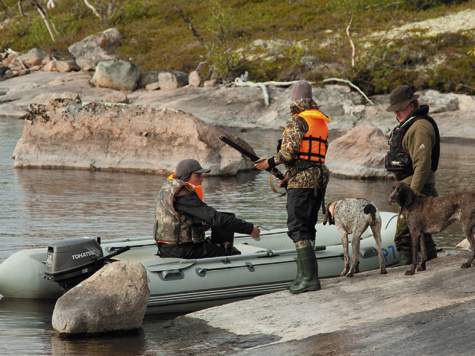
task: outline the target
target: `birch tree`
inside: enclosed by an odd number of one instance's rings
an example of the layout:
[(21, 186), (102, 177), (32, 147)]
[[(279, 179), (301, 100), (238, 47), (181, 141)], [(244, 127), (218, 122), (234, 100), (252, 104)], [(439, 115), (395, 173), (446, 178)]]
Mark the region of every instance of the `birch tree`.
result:
[[(43, 20), (51, 38), (54, 43), (56, 41), (53, 33), (53, 29), (56, 34), (58, 33), (51, 18), (48, 15), (46, 11), (37, 0), (28, 0), (27, 3), (33, 6), (39, 13)], [(22, 0), (18, 0), (18, 5), (20, 13), (24, 16)], [(48, 1), (48, 5), (51, 2), (54, 4), (54, 1)]]

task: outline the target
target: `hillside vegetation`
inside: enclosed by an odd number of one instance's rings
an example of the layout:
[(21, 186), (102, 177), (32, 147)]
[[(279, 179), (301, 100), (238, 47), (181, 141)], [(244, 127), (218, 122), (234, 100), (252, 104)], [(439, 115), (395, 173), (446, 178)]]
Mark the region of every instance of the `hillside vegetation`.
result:
[[(323, 79), (336, 78), (348, 80), (369, 95), (387, 93), (396, 86), (405, 83), (412, 85), (418, 90), (429, 88), (445, 92), (475, 94), (475, 38), (473, 30), (430, 35), (417, 28), (409, 30), (414, 36), (387, 36), (388, 31), (408, 23), (422, 21), (475, 8), (475, 0), (415, 0), (405, 1), (383, 0), (187, 0), (48, 0), (0, 0), (0, 53), (10, 49), (19, 52), (25, 52), (34, 47), (41, 47), (58, 58), (72, 58), (67, 47), (87, 36), (112, 27), (117, 27), (124, 36), (117, 54), (118, 59), (131, 60), (142, 73), (151, 70), (178, 70), (189, 72), (196, 69), (200, 63), (214, 70), (212, 76), (222, 82), (228, 82), (247, 72), (250, 81), (286, 81), (304, 78), (322, 85)], [(38, 4), (44, 9), (51, 28), (51, 35), (38, 9)], [(47, 8), (47, 2), (56, 4), (54, 8)], [(21, 13), (17, 3), (23, 4)]]

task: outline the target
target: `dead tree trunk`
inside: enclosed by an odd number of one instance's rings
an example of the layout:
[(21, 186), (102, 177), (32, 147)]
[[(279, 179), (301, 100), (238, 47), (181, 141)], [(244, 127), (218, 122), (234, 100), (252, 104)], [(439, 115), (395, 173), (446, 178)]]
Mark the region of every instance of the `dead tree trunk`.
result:
[(193, 26), (190, 21), (187, 17), (183, 12), (176, 4), (172, 3), (172, 5), (177, 13), (179, 14), (188, 26), (194, 35), (204, 47), (208, 48), (204, 43), (204, 42), (202, 38), (197, 32)]

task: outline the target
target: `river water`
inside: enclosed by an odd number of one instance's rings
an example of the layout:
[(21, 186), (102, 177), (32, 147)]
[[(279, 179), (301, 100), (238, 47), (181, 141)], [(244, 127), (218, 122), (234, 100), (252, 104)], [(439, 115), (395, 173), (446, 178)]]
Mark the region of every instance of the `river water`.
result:
[[(142, 236), (151, 236), (154, 216), (154, 199), (166, 177), (142, 174), (96, 172), (67, 170), (13, 169), (12, 154), (21, 135), (23, 122), (14, 120), (0, 121), (0, 263), (17, 250), (46, 246), (51, 242), (67, 238), (85, 236), (100, 236), (103, 240)], [(50, 302), (0, 299), (0, 355), (159, 355), (188, 354), (182, 350), (196, 342), (193, 338), (184, 336), (189, 332), (181, 331), (182, 339), (178, 344), (175, 335), (170, 335), (173, 323), (173, 316), (147, 315), (140, 334), (92, 339), (61, 340), (56, 336), (51, 326), (51, 315), (54, 305)], [(203, 184), (206, 202), (219, 210), (235, 212), (237, 216), (269, 229), (286, 227), (285, 199), (270, 191), (268, 172), (250, 172), (241, 174), (237, 177), (207, 178)], [(475, 166), (473, 158), (475, 141), (443, 142), (441, 160), (438, 173), (438, 189), (440, 195), (462, 190), (474, 190), (472, 172)], [(332, 177), (327, 192), (326, 202), (348, 197), (360, 197), (373, 200), (382, 211), (397, 211), (397, 206), (389, 206), (387, 201), (393, 182), (344, 179)], [(272, 155), (280, 132), (274, 131), (245, 130), (236, 133), (248, 141), (261, 156)], [(456, 224), (434, 237), (439, 248), (451, 249), (465, 237)], [(206, 355), (206, 351), (195, 351), (194, 354)], [(217, 350), (225, 351), (225, 347), (217, 345)]]

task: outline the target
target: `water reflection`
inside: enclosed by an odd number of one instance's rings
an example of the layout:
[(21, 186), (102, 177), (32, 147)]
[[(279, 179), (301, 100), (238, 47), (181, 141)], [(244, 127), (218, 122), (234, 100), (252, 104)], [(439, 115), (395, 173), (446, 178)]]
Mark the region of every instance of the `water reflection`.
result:
[[(0, 330), (1, 334), (0, 351), (1, 355), (17, 355), (20, 353), (23, 355), (37, 355), (44, 352), (49, 355), (48, 346), (51, 335), (51, 314), (54, 308), (54, 303), (34, 300), (13, 300), (0, 299)], [(20, 350), (18, 345), (25, 345)]]
[[(109, 239), (139, 236), (151, 236), (155, 198), (166, 177), (142, 174), (78, 171), (71, 170), (11, 169), (11, 162), (1, 164), (2, 199), (3, 198), (0, 235), (0, 260), (17, 249), (46, 245), (53, 240), (81, 236), (100, 236), (104, 239)], [(252, 171), (240, 174), (236, 177), (208, 177), (203, 184), (207, 203), (222, 211), (232, 211), (239, 217), (255, 223), (265, 228), (286, 228), (285, 198), (273, 193), (269, 184), (269, 173)], [(470, 174), (473, 164), (471, 158), (472, 145), (451, 142), (442, 144), (442, 154), (438, 178), (438, 188), (441, 195), (464, 189), (471, 190), (472, 179)], [(389, 206), (387, 200), (393, 181), (365, 181), (332, 177), (327, 190), (326, 203), (347, 197), (361, 197), (374, 201), (381, 210), (397, 212), (397, 206)], [(272, 155), (279, 132), (250, 131), (239, 133), (263, 156)], [(442, 234), (456, 240), (444, 240), (444, 246), (453, 246), (461, 240), (461, 234), (452, 228)], [(3, 152), (3, 161), (8, 152)], [(14, 148), (12, 139), (10, 150)]]
[(139, 332), (134, 332), (129, 334), (123, 333), (125, 334), (96, 337), (81, 337), (68, 339), (64, 339), (55, 334), (51, 335), (51, 355), (55, 356), (70, 355), (143, 355), (147, 354), (145, 338), (143, 333)]
[(145, 225), (145, 221), (153, 225), (153, 211), (150, 207), (158, 190), (163, 182), (164, 178), (148, 175), (142, 175), (80, 171), (53, 171), (33, 169), (29, 170), (15, 170), (15, 174), (21, 194), (20, 204), (17, 208), (23, 220), (28, 223), (22, 230), (18, 232), (18, 226), (11, 226), (12, 232), (42, 239), (61, 234), (63, 238), (80, 235), (102, 235), (107, 238), (137, 236), (136, 226), (140, 224)]
[[(153, 355), (171, 355), (170, 344), (181, 347), (189, 345), (189, 341), (186, 337), (176, 340), (176, 330), (174, 335), (167, 331), (178, 314), (162, 316), (155, 315), (147, 318), (144, 322), (143, 328), (137, 332), (128, 332), (92, 337), (83, 336), (66, 339), (60, 337), (54, 330), (51, 323), (51, 319), (54, 308), (54, 301), (11, 299), (0, 299), (0, 330), (1, 334), (0, 351), (1, 356), (12, 355), (51, 355), (55, 356), (74, 355), (144, 355), (153, 348), (159, 351)], [(157, 343), (169, 344), (162, 350)]]
[[(155, 198), (166, 177), (143, 174), (117, 173), (62, 170), (13, 170), (11, 155), (21, 134), (21, 122), (0, 122), (0, 202), (1, 206), (0, 223), (0, 262), (17, 250), (33, 247), (44, 246), (55, 240), (81, 236), (100, 236), (104, 239), (110, 239), (141, 236), (151, 236), (154, 217)], [(173, 320), (146, 318), (142, 332), (138, 334), (95, 339), (61, 340), (54, 333), (51, 326), (52, 305), (34, 301), (0, 300), (0, 355), (14, 354), (31, 355), (43, 354), (54, 355), (114, 354), (119, 355), (141, 354), (170, 355), (185, 345), (173, 341)], [(208, 177), (204, 183), (205, 201), (219, 210), (235, 212), (237, 216), (269, 229), (286, 227), (285, 198), (271, 192), (268, 173), (253, 171), (240, 174), (236, 177)], [(439, 193), (443, 195), (461, 190), (473, 190), (473, 142), (443, 142), (441, 160), (437, 176)], [(347, 197), (361, 197), (374, 201), (381, 210), (397, 212), (398, 206), (388, 206), (388, 197), (393, 181), (365, 181), (332, 177), (328, 186), (326, 199), (327, 203)], [(273, 154), (280, 131), (244, 131), (236, 132), (252, 145), (260, 156), (269, 156)], [(452, 248), (464, 237), (457, 223), (435, 238), (439, 247)], [(195, 336), (200, 340), (207, 339), (197, 332)]]

